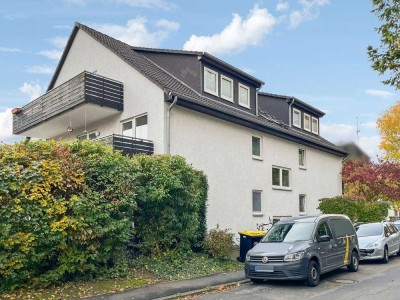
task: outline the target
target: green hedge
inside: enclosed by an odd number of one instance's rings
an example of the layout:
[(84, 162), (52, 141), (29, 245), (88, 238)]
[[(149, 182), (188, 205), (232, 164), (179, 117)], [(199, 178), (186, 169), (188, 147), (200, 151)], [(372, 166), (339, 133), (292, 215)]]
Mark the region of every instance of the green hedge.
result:
[(135, 223), (135, 236), (137, 240), (137, 248), (141, 254), (159, 255), (166, 251), (180, 250), (184, 251), (198, 248), (205, 238), (205, 220), (207, 191), (208, 187), (205, 175), (201, 172), (195, 170), (186, 163), (185, 159), (179, 156), (153, 155), (155, 156), (137, 156), (134, 160), (137, 168), (138, 182), (136, 199), (139, 208), (134, 215)]
[(71, 143), (51, 141), (43, 141), (0, 146), (0, 291), (27, 286), (44, 286), (48, 284), (84, 278), (117, 276), (126, 273), (128, 266), (128, 242), (133, 239), (142, 242), (136, 245), (140, 251), (153, 253), (167, 249), (185, 249), (197, 247), (200, 239), (204, 236), (205, 209), (207, 186), (205, 176), (188, 165), (183, 158), (171, 156), (137, 156), (132, 159), (113, 152), (109, 147), (97, 143), (75, 141)]
[(332, 198), (328, 198), (320, 199), (319, 209), (320, 209), (322, 213), (329, 214), (343, 214), (348, 216), (354, 222), (379, 222), (385, 219), (388, 213), (389, 204), (385, 202), (373, 202), (365, 200), (355, 200), (350, 198), (342, 197), (336, 197)]

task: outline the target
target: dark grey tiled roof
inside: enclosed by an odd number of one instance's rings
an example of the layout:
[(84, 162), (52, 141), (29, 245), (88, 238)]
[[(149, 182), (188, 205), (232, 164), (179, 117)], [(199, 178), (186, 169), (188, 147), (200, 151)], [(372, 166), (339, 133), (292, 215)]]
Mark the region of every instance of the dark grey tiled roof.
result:
[[(332, 151), (339, 155), (345, 156), (345, 152), (331, 143), (319, 136), (308, 134), (280, 125), (261, 116), (257, 116), (253, 114), (225, 104), (204, 96), (197, 92), (168, 72), (163, 69), (147, 57), (141, 54), (140, 51), (144, 51), (146, 48), (133, 47), (79, 23), (76, 23), (65, 50), (48, 89), (52, 88), (64, 62), (69, 49), (78, 30), (81, 29), (117, 55), (127, 63), (136, 69), (166, 92), (170, 91), (175, 95), (187, 101), (224, 113), (228, 115), (260, 125), (277, 132), (283, 133), (289, 137), (296, 137), (301, 140), (314, 144)], [(186, 51), (176, 51), (182, 54)], [(173, 50), (163, 50), (167, 52)]]

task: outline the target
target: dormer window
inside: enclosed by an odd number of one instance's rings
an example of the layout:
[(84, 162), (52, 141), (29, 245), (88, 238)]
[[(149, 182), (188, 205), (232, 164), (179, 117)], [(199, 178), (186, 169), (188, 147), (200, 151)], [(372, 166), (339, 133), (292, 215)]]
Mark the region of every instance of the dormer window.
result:
[(223, 75), (221, 75), (221, 98), (229, 101), (233, 102), (233, 80)]
[(318, 134), (319, 132), (319, 123), (317, 118), (313, 117), (312, 118), (312, 131), (314, 134)]
[(246, 86), (242, 84), (239, 84), (239, 105), (244, 106), (242, 107), (250, 108), (250, 91), (249, 87)]
[(311, 119), (310, 115), (306, 114), (304, 114), (303, 126), (304, 130), (309, 131), (311, 131)]
[(211, 94), (218, 96), (218, 73), (212, 70), (205, 67), (204, 70), (204, 91)]
[(293, 126), (300, 128), (301, 128), (301, 111), (294, 108), (293, 109)]

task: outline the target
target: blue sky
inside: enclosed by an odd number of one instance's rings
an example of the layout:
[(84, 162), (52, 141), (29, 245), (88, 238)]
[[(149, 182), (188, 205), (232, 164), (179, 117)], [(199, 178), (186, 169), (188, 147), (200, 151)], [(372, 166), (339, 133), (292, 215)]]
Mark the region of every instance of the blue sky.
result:
[(378, 19), (371, 13), (371, 2), (367, 0), (269, 0), (259, 1), (217, 0), (190, 1), (146, 0), (1, 0), (0, 7), (0, 141), (9, 142), (16, 140), (11, 134), (11, 108), (22, 106), (45, 91), (75, 21), (85, 24), (133, 45), (176, 49), (205, 50), (261, 79), (266, 83), (262, 90), (267, 92), (295, 96), (326, 112), (326, 116), (321, 121), (322, 135), (334, 142), (356, 140), (356, 119), (358, 118), (360, 131), (358, 140), (361, 147), (371, 155), (378, 153), (379, 138), (375, 123), (377, 117), (398, 100), (400, 93), (381, 83), (382, 77), (372, 70), (365, 50), (369, 44), (378, 45), (379, 37), (373, 29), (379, 25)]

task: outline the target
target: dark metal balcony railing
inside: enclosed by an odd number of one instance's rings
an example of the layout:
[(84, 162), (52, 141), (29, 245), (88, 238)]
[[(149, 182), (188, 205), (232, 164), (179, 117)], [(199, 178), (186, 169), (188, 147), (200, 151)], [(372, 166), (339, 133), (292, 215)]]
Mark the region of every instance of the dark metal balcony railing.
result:
[(123, 155), (146, 154), (154, 154), (154, 144), (151, 140), (139, 139), (127, 136), (120, 135), (116, 134), (111, 135), (96, 139), (96, 140), (113, 146), (114, 150), (121, 151)]
[(85, 103), (91, 103), (121, 111), (123, 110), (123, 83), (91, 73), (83, 72), (62, 84), (54, 88), (35, 100), (24, 106), (19, 113), (14, 115), (13, 122), (13, 130), (14, 134), (18, 134), (45, 121), (79, 105)]

